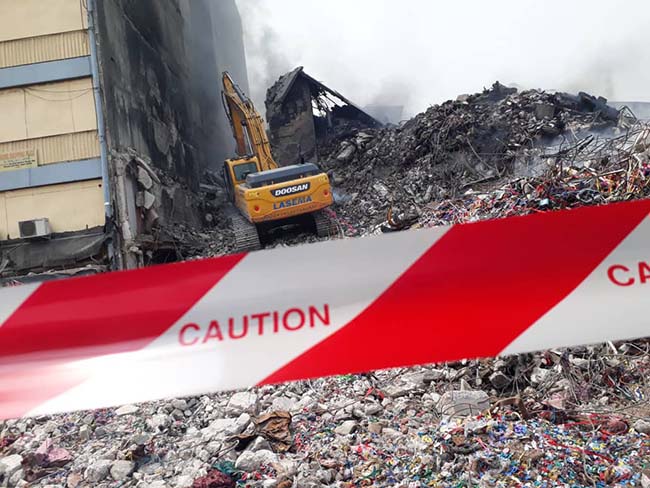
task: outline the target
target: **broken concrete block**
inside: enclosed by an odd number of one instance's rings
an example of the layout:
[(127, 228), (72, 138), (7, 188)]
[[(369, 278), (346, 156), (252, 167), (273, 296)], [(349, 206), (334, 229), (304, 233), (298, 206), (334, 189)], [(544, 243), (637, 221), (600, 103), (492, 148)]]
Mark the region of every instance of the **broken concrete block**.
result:
[(146, 190), (150, 190), (153, 186), (154, 182), (147, 170), (139, 166), (138, 171), (137, 180), (140, 185)]
[(555, 114), (556, 107), (554, 105), (545, 103), (538, 103), (535, 107), (535, 116), (538, 120), (549, 119), (553, 118)]
[(257, 407), (258, 397), (256, 394), (249, 392), (240, 392), (234, 394), (230, 399), (227, 405), (227, 411), (234, 413), (241, 413), (245, 412), (252, 413), (256, 413)]
[(235, 464), (236, 469), (247, 472), (253, 472), (257, 471), (264, 466), (269, 466), (278, 462), (278, 458), (276, 454), (268, 450), (261, 450), (255, 452), (249, 451), (245, 451), (240, 455)]
[(353, 433), (356, 429), (358, 425), (356, 421), (351, 420), (347, 420), (334, 429), (334, 432), (339, 435), (348, 435)]
[(642, 419), (638, 419), (634, 424), (634, 429), (638, 432), (643, 434), (650, 435), (650, 421)]
[(348, 143), (344, 143), (343, 149), (341, 151), (337, 156), (336, 159), (341, 162), (349, 162), (354, 155), (356, 151), (356, 147), (352, 144)]
[(154, 195), (148, 191), (144, 191), (143, 194), (143, 207), (148, 210), (152, 208), (154, 204), (156, 199)]
[(17, 454), (14, 454), (0, 459), (0, 475), (4, 475), (4, 478), (8, 479), (10, 476), (21, 468), (23, 457)]
[(125, 479), (131, 475), (135, 469), (136, 466), (134, 462), (129, 461), (125, 460), (118, 460), (113, 463), (110, 469), (110, 473), (112, 478), (116, 481), (120, 481)]
[(107, 477), (109, 473), (111, 467), (113, 463), (111, 460), (98, 460), (93, 463), (87, 467), (85, 471), (84, 476), (86, 480), (92, 483), (97, 483), (101, 481)]
[(137, 406), (133, 405), (124, 405), (116, 410), (115, 413), (116, 416), (122, 416), (129, 415), (137, 413), (139, 409)]
[(441, 414), (452, 418), (459, 417), (464, 417), (477, 415), (486, 410), (490, 407), (490, 403), (488, 395), (482, 391), (451, 391), (444, 393), (438, 404), (438, 409)]

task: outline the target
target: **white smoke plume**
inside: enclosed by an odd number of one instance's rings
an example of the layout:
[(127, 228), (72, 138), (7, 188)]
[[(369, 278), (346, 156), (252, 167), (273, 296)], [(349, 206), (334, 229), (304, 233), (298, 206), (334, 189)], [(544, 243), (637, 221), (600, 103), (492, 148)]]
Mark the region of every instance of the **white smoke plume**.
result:
[(270, 84), (281, 74), (299, 65), (304, 65), (306, 71), (362, 106), (386, 99), (406, 104), (406, 112), (412, 114), (460, 94), (476, 92), (498, 80), (524, 87), (589, 92), (617, 101), (650, 101), (650, 5), (646, 0), (615, 2), (611, 0), (493, 0), (457, 0), (453, 2), (417, 0), (238, 0), (243, 18), (251, 87), (257, 102)]

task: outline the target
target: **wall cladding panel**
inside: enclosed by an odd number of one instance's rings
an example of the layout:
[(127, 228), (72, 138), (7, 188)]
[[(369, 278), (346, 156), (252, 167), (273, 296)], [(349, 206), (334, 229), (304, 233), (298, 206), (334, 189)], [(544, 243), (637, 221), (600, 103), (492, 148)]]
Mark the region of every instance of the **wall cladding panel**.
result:
[(0, 68), (12, 67), (35, 63), (67, 59), (90, 55), (88, 31), (73, 31), (43, 36), (0, 42)]
[(100, 150), (97, 130), (48, 137), (0, 143), (0, 154), (4, 154), (31, 149), (35, 149), (37, 152), (39, 165), (44, 165), (63, 162), (91, 159), (100, 157)]
[(0, 113), (4, 114), (0, 119), (0, 143), (35, 138), (41, 138), (77, 132), (84, 132), (90, 130), (97, 130), (97, 125), (91, 77), (74, 80), (52, 83), (35, 85), (14, 89), (0, 90)]
[(76, 231), (105, 225), (103, 201), (103, 193), (101, 180), (91, 180), (89, 181), (4, 192), (0, 193), (0, 238), (4, 239), (8, 236), (13, 239), (19, 238), (18, 221), (47, 217), (54, 232)]
[(0, 0), (0, 42), (2, 41), (34, 37), (64, 32), (81, 30), (85, 28), (84, 17), (85, 11), (82, 0)]

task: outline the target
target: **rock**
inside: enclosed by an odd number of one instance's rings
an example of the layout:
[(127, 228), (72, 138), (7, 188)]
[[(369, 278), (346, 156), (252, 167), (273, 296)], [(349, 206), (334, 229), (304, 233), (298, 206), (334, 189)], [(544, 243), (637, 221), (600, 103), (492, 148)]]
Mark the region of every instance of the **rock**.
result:
[(371, 404), (366, 406), (364, 411), (366, 416), (371, 416), (376, 415), (383, 411), (383, 407), (379, 404), (377, 403), (373, 403)]
[(251, 392), (240, 392), (233, 395), (230, 399), (227, 405), (227, 410), (232, 413), (240, 414), (244, 412), (249, 413), (256, 413), (257, 408), (257, 402), (258, 398), (257, 395)]
[(272, 450), (272, 448), (269, 442), (264, 438), (260, 436), (259, 436), (249, 445), (248, 450), (249, 450), (254, 452), (264, 450)]
[(359, 424), (355, 421), (351, 420), (347, 420), (334, 429), (334, 432), (339, 435), (349, 435), (353, 433), (357, 428)]
[(336, 157), (337, 160), (341, 162), (349, 162), (354, 155), (356, 151), (356, 147), (352, 144), (346, 142), (342, 149)]
[(134, 414), (138, 412), (140, 408), (134, 405), (124, 405), (116, 410), (115, 413), (118, 416), (122, 416)]
[(89, 426), (87, 425), (82, 425), (79, 430), (79, 436), (82, 441), (87, 441), (91, 436), (92, 432)]
[(423, 381), (426, 383), (430, 383), (435, 381), (439, 381), (443, 380), (448, 379), (448, 372), (444, 370), (438, 369), (432, 369), (425, 372), (423, 376)]
[(17, 470), (9, 477), (8, 482), (8, 486), (12, 487), (16, 487), (20, 485), (23, 480), (24, 472), (22, 468)]
[(296, 408), (298, 401), (292, 398), (284, 396), (282, 397), (278, 397), (274, 399), (270, 408), (270, 411), (283, 411), (290, 412)]
[[(247, 424), (244, 424), (242, 416), (237, 419), (216, 419), (207, 427), (201, 430), (201, 434), (204, 439), (208, 441), (217, 440), (222, 440), (228, 436), (240, 434), (245, 429)], [(250, 421), (250, 416), (247, 417)]]
[(643, 434), (650, 435), (650, 421), (642, 419), (638, 419), (634, 424), (634, 429), (638, 432)]
[(258, 471), (263, 466), (269, 466), (278, 462), (278, 458), (276, 454), (268, 450), (261, 450), (256, 452), (248, 451), (244, 451), (238, 458), (235, 464), (235, 468), (247, 472), (251, 472)]
[(171, 424), (172, 421), (170, 416), (163, 414), (156, 414), (146, 421), (147, 425), (155, 432), (162, 431)]
[(0, 461), (0, 478), (3, 474), (6, 479), (11, 477), (14, 473), (21, 469), (23, 459), (22, 455), (14, 454), (9, 456), (1, 458)]
[(402, 433), (397, 430), (390, 428), (383, 428), (382, 431), (382, 436), (392, 440), (402, 437)]
[(416, 391), (418, 388), (417, 384), (404, 382), (400, 383), (388, 385), (383, 389), (386, 395), (392, 398), (397, 398), (408, 395)]
[(173, 408), (179, 410), (184, 411), (188, 409), (188, 405), (186, 400), (182, 399), (174, 399), (176, 400), (172, 400), (171, 404)]
[(138, 169), (137, 179), (139, 184), (145, 189), (147, 190), (151, 189), (154, 183), (153, 180), (147, 170), (140, 166)]
[(466, 391), (451, 391), (443, 394), (438, 405), (438, 410), (442, 415), (450, 417), (464, 417), (477, 415), (489, 408), (490, 404), (488, 395), (482, 391), (477, 391), (470, 390)]
[(136, 466), (134, 462), (123, 460), (118, 460), (113, 463), (110, 469), (110, 473), (112, 478), (116, 481), (120, 481), (125, 479), (132, 474)]
[(110, 471), (113, 461), (109, 460), (101, 459), (103, 460), (98, 460), (93, 463), (86, 468), (84, 475), (85, 480), (91, 483), (97, 483), (101, 481), (107, 477)]
[(236, 420), (233, 429), (234, 427), (234, 432), (238, 434), (244, 431), (249, 425), (251, 421), (251, 417), (250, 415), (246, 413), (242, 413)]
[(67, 488), (77, 488), (81, 483), (83, 479), (82, 475), (79, 473), (73, 472), (68, 475), (66, 480), (66, 484)]

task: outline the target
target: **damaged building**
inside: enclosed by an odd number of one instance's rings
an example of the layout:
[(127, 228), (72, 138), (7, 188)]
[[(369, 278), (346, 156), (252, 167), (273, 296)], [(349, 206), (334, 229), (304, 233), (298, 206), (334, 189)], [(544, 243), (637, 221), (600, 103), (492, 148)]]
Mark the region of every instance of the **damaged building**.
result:
[(0, 276), (5, 284), (127, 268), (179, 259), (175, 229), (201, 227), (200, 199), (196, 196), (203, 170), (216, 167), (232, 150), (232, 140), (220, 100), (219, 73), (227, 68), (246, 88), (247, 80), (241, 24), (235, 0), (172, 0), (167, 2), (118, 0), (3, 0), (0, 4), (0, 220)]
[(378, 128), (382, 126), (381, 122), (343, 96), (307, 74), (301, 66), (283, 76), (267, 91), (266, 106), (266, 116), (274, 154), (279, 163), (283, 165), (295, 164), (302, 161), (315, 162), (319, 160), (319, 155), (330, 140), (352, 130), (364, 128)]

